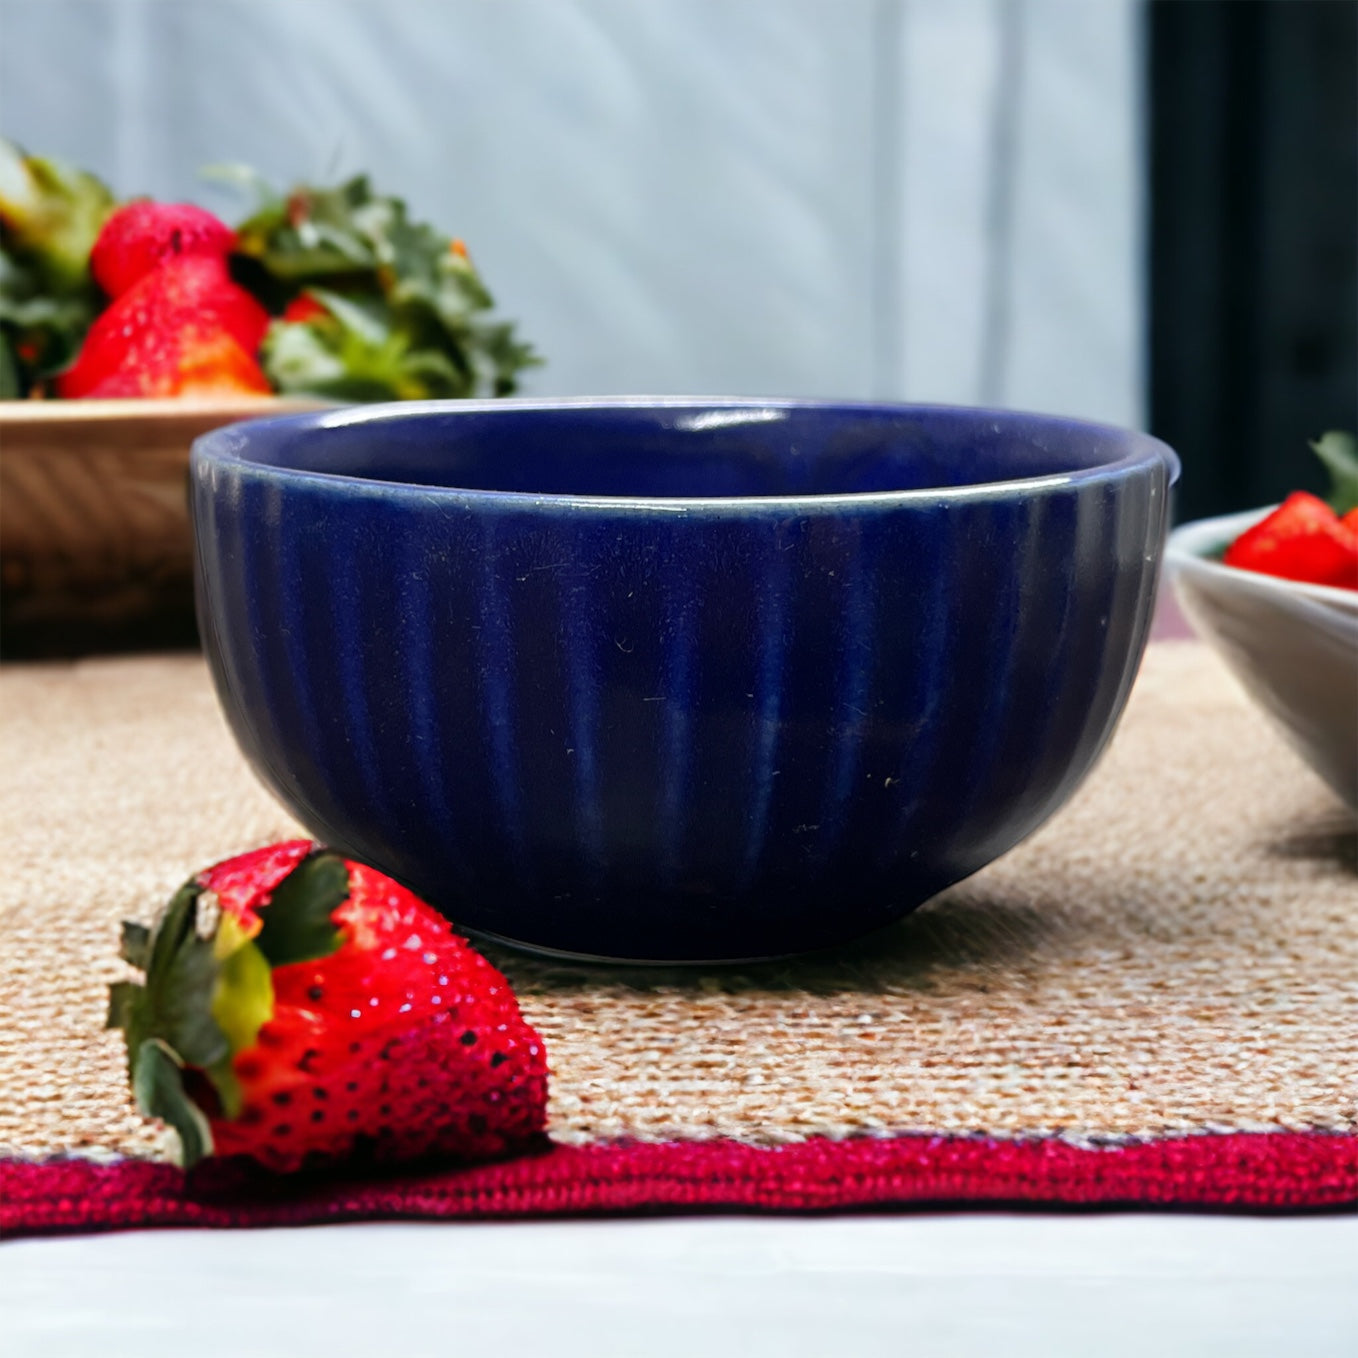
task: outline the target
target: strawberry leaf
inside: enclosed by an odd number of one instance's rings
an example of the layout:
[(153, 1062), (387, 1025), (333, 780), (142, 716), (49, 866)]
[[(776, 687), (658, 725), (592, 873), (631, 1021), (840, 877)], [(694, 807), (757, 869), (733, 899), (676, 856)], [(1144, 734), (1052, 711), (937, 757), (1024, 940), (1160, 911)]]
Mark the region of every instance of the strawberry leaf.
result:
[(149, 965), (151, 950), (150, 944), (151, 932), (146, 926), (132, 921), (122, 921), (119, 954), (122, 959), (138, 969), (145, 971)]
[[(186, 1066), (206, 1073), (228, 1118), (240, 1114), (241, 1094), (232, 1065), (232, 1055), (255, 1044), (260, 1028), (273, 1015), (274, 999), (270, 962), (234, 915), (223, 910), (215, 895), (191, 880), (177, 891), (151, 931), (131, 922), (124, 924), (121, 951), (125, 959), (146, 969), (146, 985), (123, 981), (110, 987), (108, 1025), (124, 1030), (133, 1088), (142, 1110), (167, 1122), (179, 1133), (186, 1167), (212, 1150), (207, 1120), (186, 1093), (181, 1072)], [(306, 955), (318, 956), (338, 945), (339, 933), (326, 917), (323, 937), (312, 913), (348, 897), (348, 873), (341, 859), (321, 854), (317, 863), (288, 886), (297, 869), (274, 891), (281, 904), (273, 931), (280, 953), (327, 945)]]
[(320, 304), (357, 338), (370, 346), (376, 347), (385, 344), (390, 338), (390, 326), (387, 319), (376, 306), (348, 299), (333, 290), (312, 286), (306, 293)]
[(325, 957), (336, 951), (344, 940), (341, 932), (331, 919), (333, 911), (348, 899), (350, 891), (348, 868), (342, 859), (332, 852), (320, 851), (305, 858), (273, 890), (270, 902), (261, 912), (264, 924), (253, 943), (272, 967)]
[(333, 226), (321, 221), (303, 222), (297, 234), (309, 247), (327, 249), (344, 262), (342, 267), (357, 270), (371, 269), (375, 263), (372, 252), (358, 233), (340, 226)]
[(133, 1089), (138, 1107), (146, 1114), (164, 1121), (177, 1132), (180, 1141), (182, 1166), (187, 1170), (212, 1151), (212, 1138), (208, 1123), (203, 1113), (189, 1098), (184, 1088), (181, 1070), (183, 1063), (175, 1052), (160, 1038), (149, 1038), (141, 1043), (134, 1058)]
[(1358, 444), (1352, 432), (1332, 430), (1323, 434), (1320, 439), (1311, 442), (1310, 446), (1329, 471), (1331, 479), (1331, 492), (1328, 498), (1329, 505), (1338, 514), (1343, 515), (1358, 506)]
[(202, 890), (195, 881), (188, 881), (176, 892), (153, 928), (150, 946), (151, 956), (145, 969), (149, 978), (154, 973), (164, 973), (185, 936), (193, 931), (197, 902)]
[(164, 971), (148, 973), (149, 1014), (152, 1034), (165, 1040), (187, 1064), (201, 1068), (212, 1066), (229, 1053), (228, 1041), (212, 1014), (212, 1002), (221, 965), (215, 956), (212, 942), (190, 931)]
[(4, 331), (0, 328), (0, 400), (17, 399), (23, 395), (23, 385), (21, 381), (19, 361), (9, 337)]
[(109, 986), (109, 1005), (105, 1028), (110, 1029), (118, 1028), (130, 1033), (139, 1022), (142, 1003), (145, 993), (144, 987), (134, 982), (118, 982)]
[(127, 960), (146, 969), (145, 987), (123, 982), (110, 988), (110, 1025), (123, 1028), (127, 1036), (130, 1056), (150, 1037), (165, 1041), (186, 1063), (207, 1068), (228, 1054), (227, 1039), (211, 1014), (211, 1006), (220, 967), (211, 937), (201, 937), (195, 926), (202, 890), (192, 880), (177, 891), (151, 932), (133, 924), (124, 925), (122, 952)]
[(114, 203), (111, 191), (93, 176), (55, 161), (27, 155), (12, 142), (0, 137), (0, 395), (7, 398), (44, 395), (46, 380), (71, 363), (103, 301), (89, 274), (90, 249)]
[(271, 382), (280, 393), (318, 396), (342, 401), (367, 402), (400, 399), (412, 395), (399, 389), (399, 354), (385, 346), (374, 348), (341, 327), (323, 327), (314, 322), (275, 322), (270, 326), (261, 351), (262, 364)]
[(344, 386), (350, 379), (350, 372), (337, 344), (321, 333), (320, 328), (312, 321), (295, 322), (275, 320), (270, 326), (263, 343), (261, 359), (272, 384), (283, 394), (304, 393), (345, 396)]
[(320, 301), (330, 313), (326, 321), (275, 322), (260, 355), (270, 382), (281, 392), (359, 401), (503, 395), (515, 391), (519, 372), (540, 361), (530, 346), (514, 339), (511, 323), (486, 319), (494, 301), (462, 247), (427, 224), (410, 220), (404, 201), (375, 192), (361, 175), (331, 189), (301, 185), (286, 196), (260, 196), (255, 213), (238, 227), (236, 266), (247, 285), (277, 312), (304, 292)]
[(88, 283), (88, 262), (92, 246), (115, 203), (111, 190), (94, 176), (56, 160), (29, 155), (11, 141), (0, 137), (0, 242), (36, 269), (51, 292), (60, 295), (83, 291)]

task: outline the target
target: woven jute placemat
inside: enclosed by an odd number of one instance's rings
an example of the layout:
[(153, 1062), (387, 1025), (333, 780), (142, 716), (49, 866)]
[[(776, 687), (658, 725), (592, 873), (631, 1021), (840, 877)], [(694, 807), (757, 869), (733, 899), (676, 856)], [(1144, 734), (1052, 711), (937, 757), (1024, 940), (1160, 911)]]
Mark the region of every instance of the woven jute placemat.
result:
[[(1117, 737), (1076, 799), (1026, 844), (885, 933), (825, 956), (733, 970), (574, 967), (493, 951), (551, 1054), (550, 1140), (578, 1151), (644, 1143), (789, 1148), (917, 1136), (1089, 1148), (1213, 1134), (1326, 1134), (1351, 1157), (1358, 1124), (1358, 840), (1353, 817), (1285, 748), (1208, 652), (1192, 642), (1152, 645)], [(0, 1156), (29, 1161), (50, 1157), (164, 1159), (165, 1135), (138, 1115), (127, 1094), (121, 1036), (103, 1031), (106, 985), (124, 973), (114, 953), (121, 918), (146, 919), (191, 872), (248, 847), (297, 834), (298, 828), (253, 779), (225, 729), (201, 660), (186, 655), (8, 667), (0, 675), (0, 813), (6, 864), (0, 879)]]

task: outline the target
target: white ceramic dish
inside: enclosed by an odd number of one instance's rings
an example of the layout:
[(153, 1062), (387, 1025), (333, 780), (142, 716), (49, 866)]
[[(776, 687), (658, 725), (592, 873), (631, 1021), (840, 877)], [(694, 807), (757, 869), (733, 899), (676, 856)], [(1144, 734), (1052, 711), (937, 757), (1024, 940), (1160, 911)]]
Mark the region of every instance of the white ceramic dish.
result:
[(1223, 565), (1218, 556), (1234, 538), (1271, 511), (1267, 508), (1198, 521), (1178, 527), (1169, 537), (1165, 561), (1182, 608), (1195, 630), (1221, 655), (1245, 688), (1277, 723), (1292, 746), (1343, 800), (1358, 809), (1358, 591), (1294, 582)]

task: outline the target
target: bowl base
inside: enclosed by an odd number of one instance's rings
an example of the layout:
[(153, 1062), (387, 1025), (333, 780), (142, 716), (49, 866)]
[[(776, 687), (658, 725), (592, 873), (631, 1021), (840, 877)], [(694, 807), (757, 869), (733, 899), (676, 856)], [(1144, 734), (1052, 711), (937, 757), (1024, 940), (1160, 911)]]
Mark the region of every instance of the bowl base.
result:
[(777, 962), (808, 955), (806, 951), (778, 952), (736, 957), (652, 958), (597, 954), (560, 949), (527, 942), (492, 932), (463, 926), (455, 922), (454, 927), (475, 943), (484, 942), (543, 959), (581, 965), (628, 967), (670, 968), (731, 967)]

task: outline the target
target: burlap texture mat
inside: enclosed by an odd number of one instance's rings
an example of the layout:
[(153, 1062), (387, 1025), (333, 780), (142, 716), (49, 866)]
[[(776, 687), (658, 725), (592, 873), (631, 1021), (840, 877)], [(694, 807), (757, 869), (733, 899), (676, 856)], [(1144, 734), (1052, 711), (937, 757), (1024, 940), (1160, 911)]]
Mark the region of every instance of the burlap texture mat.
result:
[[(1076, 800), (1028, 843), (888, 932), (829, 956), (733, 972), (565, 967), (494, 951), (548, 1045), (553, 1072), (549, 1131), (561, 1143), (730, 1137), (758, 1144), (905, 1131), (1063, 1136), (1086, 1142), (1210, 1130), (1358, 1129), (1358, 843), (1353, 818), (1283, 746), (1204, 648), (1179, 642), (1152, 646), (1116, 741)], [(6, 668), (0, 675), (0, 814), (5, 854), (0, 880), (0, 1155), (162, 1155), (166, 1138), (138, 1116), (126, 1093), (121, 1036), (104, 1032), (105, 984), (124, 973), (114, 953), (121, 918), (147, 919), (180, 881), (210, 862), (297, 830), (252, 777), (225, 731), (201, 660), (178, 656)]]

